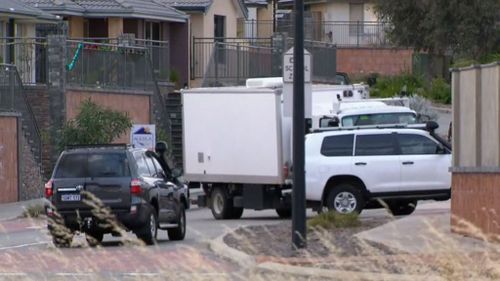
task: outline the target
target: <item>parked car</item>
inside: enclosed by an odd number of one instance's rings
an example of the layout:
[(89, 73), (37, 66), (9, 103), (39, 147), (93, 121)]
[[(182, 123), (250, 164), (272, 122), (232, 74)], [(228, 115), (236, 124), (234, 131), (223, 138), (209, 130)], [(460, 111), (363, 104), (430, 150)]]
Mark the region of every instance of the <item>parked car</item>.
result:
[[(74, 232), (85, 232), (89, 244), (94, 245), (102, 242), (104, 234), (108, 233), (117, 234), (115, 229), (106, 218), (102, 217), (103, 212), (91, 206), (92, 197), (97, 198), (99, 202), (92, 202), (108, 209), (119, 225), (123, 226), (127, 230), (132, 231), (147, 244), (155, 244), (158, 229), (164, 229), (168, 231), (168, 235), (171, 240), (184, 240), (186, 229), (186, 220), (185, 211), (189, 206), (189, 200), (186, 185), (178, 181), (179, 172), (175, 169), (166, 174), (160, 163), (161, 157), (154, 152), (143, 149), (136, 149), (126, 145), (92, 145), (68, 148), (62, 152), (57, 162), (51, 178), (45, 186), (45, 195), (51, 204), (46, 207), (46, 212), (49, 219), (48, 228), (56, 246), (70, 246)], [(70, 232), (61, 234), (58, 230), (62, 226), (66, 227)]]
[(433, 132), (438, 126), (432, 121), (425, 125), (389, 126), (385, 127), (363, 129), (355, 128), (344, 128), (330, 131), (308, 134), (306, 138), (306, 200), (317, 202), (321, 206), (340, 213), (347, 213), (360, 212), (365, 208), (383, 207), (379, 200), (384, 202), (394, 215), (407, 215), (413, 212), (418, 200), (428, 199), (445, 200), (450, 199), (451, 175), (448, 169), (451, 165), (451, 148), (448, 143)]

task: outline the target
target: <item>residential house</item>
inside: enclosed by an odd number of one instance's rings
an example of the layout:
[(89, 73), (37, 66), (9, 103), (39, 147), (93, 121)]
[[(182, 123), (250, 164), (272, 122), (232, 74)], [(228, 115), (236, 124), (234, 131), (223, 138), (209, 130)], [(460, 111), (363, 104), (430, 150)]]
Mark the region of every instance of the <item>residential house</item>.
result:
[(274, 3), (278, 3), (271, 0), (245, 0), (245, 5), (248, 11), (248, 18), (244, 21), (240, 21), (239, 31), (238, 33), (239, 37), (250, 38), (260, 38), (271, 37), (274, 31), (275, 21), (276, 17)]
[(35, 67), (37, 54), (37, 50), (34, 44), (28, 44), (27, 40), (19, 41), (17, 38), (35, 37), (36, 27), (37, 24), (55, 24), (60, 18), (36, 8), (30, 6), (16, 0), (0, 0), (0, 63), (16, 64), (22, 79), (30, 83), (36, 82)]
[[(68, 36), (73, 39), (90, 38), (96, 40), (101, 37), (112, 41), (124, 34), (133, 34), (135, 38), (147, 40), (155, 47), (155, 70), (162, 72), (166, 65), (177, 72), (180, 78), (179, 83), (183, 84), (189, 82), (189, 50), (188, 46), (189, 34), (189, 16), (182, 12), (155, 0), (107, 0), (97, 1), (75, 0), (21, 0), (26, 3), (50, 13), (61, 16), (68, 26)], [(162, 79), (168, 79), (162, 73), (158, 73)], [(169, 42), (163, 43), (158, 41)]]
[(171, 6), (190, 15), (191, 21), (191, 36), (197, 38), (210, 38), (214, 37), (223, 38), (233, 38), (237, 37), (237, 28), (238, 20), (247, 17), (247, 11), (242, 1), (243, 0), (157, 0), (163, 3)]

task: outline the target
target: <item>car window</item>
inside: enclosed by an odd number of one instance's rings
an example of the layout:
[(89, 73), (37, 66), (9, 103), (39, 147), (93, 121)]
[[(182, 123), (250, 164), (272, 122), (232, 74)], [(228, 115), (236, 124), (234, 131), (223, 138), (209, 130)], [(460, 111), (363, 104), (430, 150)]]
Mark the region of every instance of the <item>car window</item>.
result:
[(90, 154), (88, 157), (88, 173), (90, 177), (126, 177), (130, 176), (130, 172), (127, 158), (125, 153), (103, 153), (99, 154)]
[(401, 150), (401, 154), (406, 155), (434, 154), (438, 153), (437, 152), (438, 144), (425, 136), (412, 134), (398, 134), (399, 146)]
[(150, 158), (152, 161), (156, 169), (156, 170), (158, 173), (157, 177), (160, 177), (159, 173), (163, 171), (161, 164), (157, 161), (158, 160), (154, 158)]
[(388, 124), (412, 124), (416, 123), (416, 118), (415, 114), (406, 112), (407, 113), (388, 113), (366, 114), (358, 115), (346, 116), (342, 118), (342, 126), (346, 127), (351, 126), (377, 125)]
[(134, 152), (134, 157), (136, 160), (136, 161), (138, 168), (138, 172), (139, 176), (151, 177), (151, 173), (149, 169), (142, 153), (140, 152), (136, 152), (135, 154)]
[(356, 135), (356, 141), (355, 156), (365, 156), (388, 155), (396, 155), (393, 139), (393, 134), (378, 134), (374, 135)]
[(154, 165), (151, 157), (145, 156), (147, 166), (148, 166), (150, 173), (151, 176), (153, 177), (157, 177), (157, 171)]
[(353, 143), (354, 135), (350, 135), (330, 136), (324, 138), (321, 148), (321, 154), (325, 156), (331, 157), (340, 156), (352, 156), (353, 152)]
[(57, 178), (83, 178), (87, 176), (87, 154), (64, 154), (59, 162), (55, 176)]

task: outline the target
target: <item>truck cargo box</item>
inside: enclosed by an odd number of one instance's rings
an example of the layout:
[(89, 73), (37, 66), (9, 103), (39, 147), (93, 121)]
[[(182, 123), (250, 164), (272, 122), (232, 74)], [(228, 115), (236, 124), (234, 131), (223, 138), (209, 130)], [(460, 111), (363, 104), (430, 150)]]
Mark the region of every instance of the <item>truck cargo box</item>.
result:
[(283, 119), (282, 114), (281, 94), (280, 90), (236, 87), (224, 88), (199, 88), (182, 91), (183, 107), (183, 143), (184, 169), (186, 180), (194, 182), (266, 184), (282, 184), (285, 179), (284, 165), (290, 160), (290, 122)]

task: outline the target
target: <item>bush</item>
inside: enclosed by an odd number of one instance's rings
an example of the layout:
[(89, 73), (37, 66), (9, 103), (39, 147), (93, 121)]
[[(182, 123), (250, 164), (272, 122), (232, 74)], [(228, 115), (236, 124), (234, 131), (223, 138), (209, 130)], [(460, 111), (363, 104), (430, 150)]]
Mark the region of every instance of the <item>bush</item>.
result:
[(61, 134), (61, 138), (59, 143), (60, 149), (64, 149), (64, 147), (68, 145), (85, 144), (108, 144), (131, 128), (132, 124), (131, 120), (126, 113), (115, 111), (101, 107), (88, 99), (81, 104), (81, 110), (75, 119), (67, 121), (63, 128)]
[(26, 206), (21, 216), (21, 217), (26, 218), (37, 218), (45, 214), (45, 208), (43, 204), (37, 204), (33, 205), (30, 205)]
[(382, 77), (378, 78), (377, 82), (374, 86), (370, 91), (370, 95), (373, 97), (378, 97), (382, 98), (398, 96), (405, 92), (407, 96), (410, 95), (421, 94), (424, 90), (424, 82), (423, 78), (415, 75), (407, 74), (401, 74), (403, 75)]
[(324, 228), (322, 229), (341, 228), (355, 227), (360, 226), (359, 215), (355, 213), (347, 214), (342, 214), (332, 211), (328, 211), (330, 212), (325, 212), (320, 214), (315, 217), (308, 220), (308, 228), (311, 229)]
[(441, 103), (450, 104), (451, 102), (451, 87), (445, 80), (441, 78), (437, 78), (437, 79), (432, 80), (430, 89), (427, 93), (427, 97), (434, 101)]

